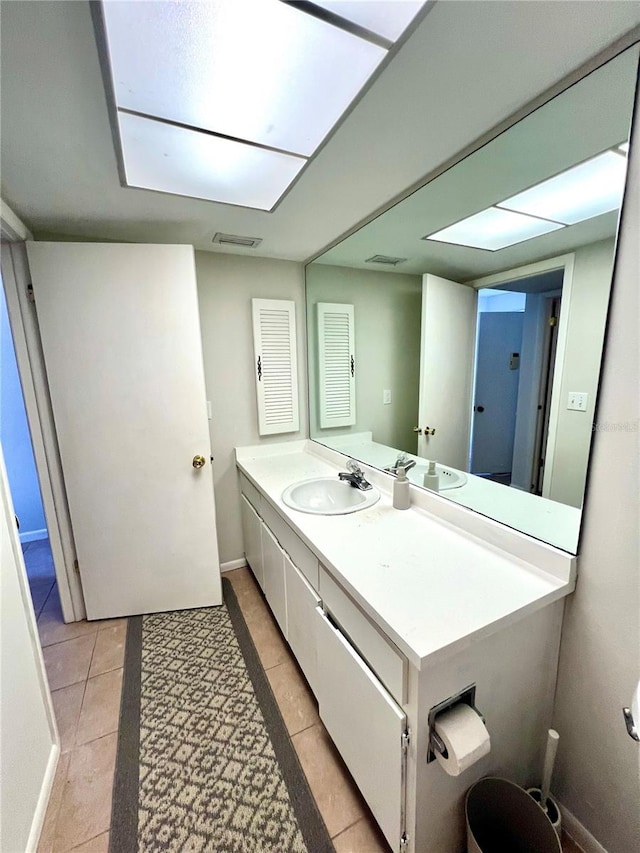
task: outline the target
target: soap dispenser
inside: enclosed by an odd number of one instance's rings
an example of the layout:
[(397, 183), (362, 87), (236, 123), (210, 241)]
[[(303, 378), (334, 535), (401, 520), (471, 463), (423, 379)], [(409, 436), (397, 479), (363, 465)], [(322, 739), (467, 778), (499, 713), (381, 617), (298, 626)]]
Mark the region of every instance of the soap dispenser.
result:
[(405, 467), (397, 467), (397, 476), (393, 484), (393, 504), (394, 508), (402, 510), (410, 509), (410, 483), (406, 475)]
[(438, 492), (439, 490), (439, 474), (437, 473), (435, 461), (428, 461), (428, 468), (423, 477), (423, 486), (433, 491)]

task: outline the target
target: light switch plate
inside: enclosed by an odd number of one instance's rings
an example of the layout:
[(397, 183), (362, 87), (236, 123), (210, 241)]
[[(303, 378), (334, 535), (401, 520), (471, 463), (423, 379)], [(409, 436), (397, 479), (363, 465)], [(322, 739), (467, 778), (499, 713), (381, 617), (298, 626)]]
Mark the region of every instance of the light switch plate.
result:
[(387, 405), (392, 403), (392, 394), (391, 390), (383, 390), (383, 405)]
[(583, 411), (587, 411), (588, 393), (586, 392), (569, 392), (567, 408), (568, 410)]

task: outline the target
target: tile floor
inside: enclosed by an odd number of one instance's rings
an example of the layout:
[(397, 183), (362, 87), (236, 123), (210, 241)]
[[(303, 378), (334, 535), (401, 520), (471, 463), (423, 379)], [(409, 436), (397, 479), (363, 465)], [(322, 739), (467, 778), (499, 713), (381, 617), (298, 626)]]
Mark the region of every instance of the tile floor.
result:
[[(62, 742), (62, 753), (37, 853), (107, 853), (111, 802), (126, 625), (126, 619), (63, 624), (53, 576), (45, 571), (47, 561), (40, 548), (33, 548), (33, 571), (28, 568), (45, 660)], [(338, 853), (388, 853), (389, 849), (318, 717), (316, 702), (293, 659), (248, 568), (237, 570), (228, 574), (307, 779)], [(577, 847), (565, 846), (565, 853), (581, 853)], [(25, 561), (31, 549), (35, 542), (25, 548)]]

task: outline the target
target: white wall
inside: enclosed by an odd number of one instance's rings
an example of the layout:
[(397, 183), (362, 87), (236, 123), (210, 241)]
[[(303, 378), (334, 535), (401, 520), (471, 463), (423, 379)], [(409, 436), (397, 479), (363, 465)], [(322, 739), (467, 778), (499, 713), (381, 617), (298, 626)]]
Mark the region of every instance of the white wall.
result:
[(640, 102), (637, 106), (632, 158), (616, 267), (593, 454), (591, 462), (580, 547), (577, 590), (567, 602), (562, 641), (554, 725), (561, 735), (554, 789), (562, 803), (610, 853), (630, 853), (640, 848), (640, 746), (626, 734), (621, 708), (628, 704), (640, 673), (640, 561), (639, 545), (640, 481), (639, 469), (640, 383), (638, 339), (640, 312), (638, 289), (640, 270), (637, 236), (640, 231)]
[[(579, 508), (582, 504), (591, 439), (591, 425), (593, 420), (611, 281), (615, 241), (611, 238), (576, 249), (570, 305), (562, 304), (562, 311), (569, 310), (569, 320), (562, 377), (559, 393), (560, 397), (549, 492), (544, 496)], [(566, 408), (569, 391), (583, 391), (589, 394), (586, 412), (571, 411)]]
[[(413, 429), (417, 424), (420, 368), (420, 334), (422, 291), (421, 276), (316, 264), (307, 267), (307, 280), (310, 377), (310, 433), (320, 441), (329, 441), (333, 435), (353, 432), (372, 431), (374, 441), (416, 453), (417, 439)], [(354, 426), (335, 429), (318, 429), (317, 373), (315, 355), (317, 351), (317, 316), (315, 307), (318, 302), (352, 303), (355, 307), (356, 411), (357, 422)], [(392, 391), (392, 404), (383, 404), (383, 390)]]
[[(242, 558), (244, 553), (240, 519), (240, 496), (233, 452), (236, 446), (300, 439), (308, 436), (304, 283), (304, 269), (300, 263), (196, 251), (196, 270), (207, 397), (212, 402), (213, 416), (210, 425), (213, 460), (219, 550), (222, 563)], [(251, 301), (253, 297), (294, 300), (296, 304), (300, 415), (300, 432), (261, 438), (258, 433), (252, 328)]]
[(7, 853), (20, 853), (35, 849), (57, 757), (56, 735), (33, 610), (14, 518), (3, 459), (0, 450), (0, 614), (0, 704), (1, 725), (0, 748), (0, 850)]

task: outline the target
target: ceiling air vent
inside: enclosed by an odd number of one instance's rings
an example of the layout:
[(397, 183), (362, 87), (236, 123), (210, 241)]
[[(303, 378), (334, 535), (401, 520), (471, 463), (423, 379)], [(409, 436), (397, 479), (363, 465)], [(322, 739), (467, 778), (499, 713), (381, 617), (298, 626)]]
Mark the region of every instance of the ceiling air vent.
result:
[(257, 248), (261, 243), (263, 238), (255, 238), (236, 235), (225, 234), (217, 232), (212, 241), (215, 244), (233, 246), (247, 248)]
[(365, 260), (365, 263), (376, 263), (388, 265), (395, 266), (404, 262), (408, 259), (406, 258), (388, 256), (377, 254)]

